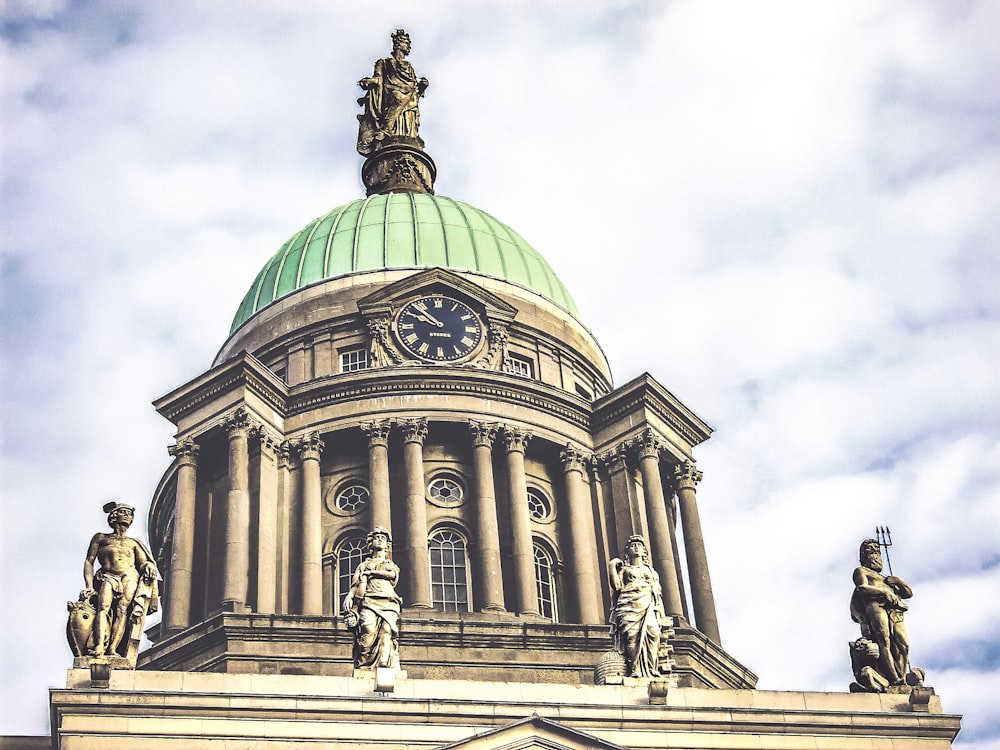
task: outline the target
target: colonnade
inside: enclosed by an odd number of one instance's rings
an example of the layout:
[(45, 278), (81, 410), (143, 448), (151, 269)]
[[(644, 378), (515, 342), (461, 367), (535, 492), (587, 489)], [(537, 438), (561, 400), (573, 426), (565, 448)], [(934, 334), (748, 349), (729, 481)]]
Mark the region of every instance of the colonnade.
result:
[[(581, 624), (601, 624), (606, 620), (601, 584), (599, 530), (611, 556), (619, 554), (625, 538), (637, 532), (647, 538), (654, 566), (660, 575), (666, 613), (686, 616), (673, 495), (677, 493), (695, 624), (711, 640), (720, 643), (717, 619), (694, 490), (702, 475), (690, 462), (661, 464), (665, 446), (650, 430), (598, 458), (570, 445), (559, 454), (565, 503), (566, 579), (563, 595)], [(251, 598), (259, 612), (291, 611), (302, 615), (323, 615), (323, 512), (320, 461), (324, 443), (316, 433), (294, 442), (282, 442), (241, 408), (222, 423), (228, 438), (228, 486), (221, 568), (221, 609), (243, 612)], [(472, 420), (467, 424), (472, 456), (471, 498), (477, 553), (471, 559), (480, 609), (502, 613), (509, 605), (520, 615), (538, 615), (538, 601), (525, 455), (532, 433), (516, 427)], [(404, 482), (402, 517), (406, 527), (399, 532), (409, 587), (406, 606), (429, 610), (431, 603), (423, 449), (428, 427), (426, 419), (364, 421), (359, 427), (367, 437), (371, 526), (391, 527), (388, 439), (392, 429), (401, 432)], [(164, 623), (167, 633), (190, 627), (194, 568), (198, 443), (184, 439), (168, 449), (177, 462), (173, 539)], [(288, 524), (292, 532), (286, 578), (297, 582), (297, 601), (280, 606), (276, 599), (278, 529), (277, 469), (280, 455), (294, 454), (300, 462)], [(506, 486), (509, 494), (510, 569), (507, 579), (515, 591), (505, 592), (492, 452), (498, 441), (503, 451)], [(261, 442), (260, 468), (250, 488), (249, 443), (251, 435)], [(613, 519), (595, 518), (595, 506), (604, 508), (602, 470), (611, 493)], [(643, 487), (641, 500), (629, 473), (636, 467)], [(251, 521), (251, 489), (257, 499)], [(669, 469), (666, 489), (663, 472)]]

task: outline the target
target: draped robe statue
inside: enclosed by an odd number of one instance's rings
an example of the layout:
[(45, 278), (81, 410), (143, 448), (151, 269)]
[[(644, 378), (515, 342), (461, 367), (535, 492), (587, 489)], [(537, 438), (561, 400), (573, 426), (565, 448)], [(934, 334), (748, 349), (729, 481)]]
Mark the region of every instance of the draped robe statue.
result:
[(356, 669), (374, 669), (380, 667), (399, 669), (398, 637), (401, 600), (394, 588), (399, 576), (399, 567), (388, 557), (391, 541), (389, 533), (385, 528), (377, 527), (368, 535), (369, 557), (360, 564), (353, 575), (351, 587), (344, 599), (343, 610), (346, 625), (354, 634), (353, 660)]
[(412, 65), (404, 58), (409, 54), (411, 45), (409, 36), (402, 30), (398, 30), (392, 35), (393, 45), (392, 56), (376, 60), (372, 76), (361, 79), (357, 84), (367, 92), (357, 102), (364, 107), (364, 112), (358, 116), (359, 126), (357, 149), (360, 154), (367, 156), (385, 145), (387, 140), (395, 138), (413, 139), (419, 143), (419, 118), (418, 99), (423, 96), (428, 84), (427, 78), (417, 78)]
[(609, 563), (609, 575), (612, 592), (611, 633), (615, 649), (625, 658), (627, 675), (631, 677), (655, 677), (660, 675), (658, 661), (662, 634), (661, 619), (665, 617), (658, 574), (647, 561), (647, 548), (642, 536), (631, 536), (627, 542), (623, 560), (616, 558)]

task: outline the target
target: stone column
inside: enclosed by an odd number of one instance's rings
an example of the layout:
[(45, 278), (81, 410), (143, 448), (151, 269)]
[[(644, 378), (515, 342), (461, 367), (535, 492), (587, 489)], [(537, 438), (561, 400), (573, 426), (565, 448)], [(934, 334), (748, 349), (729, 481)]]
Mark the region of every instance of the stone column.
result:
[(573, 583), (573, 596), (576, 602), (579, 622), (585, 624), (601, 624), (605, 619), (601, 604), (601, 588), (598, 575), (597, 544), (593, 515), (588, 490), (584, 481), (585, 455), (570, 444), (559, 454), (563, 467), (568, 509), (572, 559), (571, 572)]
[(290, 442), (285, 440), (276, 446), (277, 477), (276, 548), (276, 587), (277, 591), (276, 612), (282, 614), (292, 613), (293, 605), (291, 598), (292, 580), (294, 576), (292, 569), (292, 519), (291, 515), (293, 486), (291, 466), (294, 460)]
[(537, 589), (534, 572), (534, 560), (524, 461), (526, 445), (531, 436), (527, 431), (511, 428), (504, 428), (504, 435), (507, 463), (507, 474), (512, 532), (512, 557), (517, 613), (538, 615)]
[(245, 611), (248, 586), (249, 564), (249, 527), (250, 523), (248, 435), (251, 424), (246, 409), (241, 408), (223, 422), (229, 438), (228, 472), (229, 488), (227, 498), (225, 533), (225, 553), (223, 561), (223, 584), (222, 607), (230, 611)]
[(406, 574), (410, 581), (410, 607), (431, 609), (429, 563), (427, 537), (425, 482), (423, 463), (423, 444), (427, 434), (427, 419), (419, 418), (399, 422), (403, 433), (403, 454), (406, 490), (405, 500), (407, 560)]
[(318, 434), (312, 433), (295, 444), (299, 454), (302, 475), (300, 512), (301, 546), (300, 569), (301, 591), (301, 615), (323, 615), (322, 558), (322, 504), (320, 470), (320, 455), (324, 445)]
[(679, 580), (675, 566), (671, 533), (659, 468), (659, 458), (663, 443), (648, 429), (641, 437), (637, 445), (637, 451), (640, 473), (642, 477), (653, 567), (659, 572), (666, 614), (682, 615), (683, 611)]
[(381, 527), (391, 531), (390, 489), (388, 459), (388, 438), (391, 427), (391, 420), (376, 420), (361, 423), (360, 428), (368, 436), (369, 454), (369, 486), (371, 497), (370, 528)]
[(280, 441), (261, 426), (252, 432), (259, 442), (259, 463), (255, 491), (257, 498), (257, 516), (255, 544), (256, 548), (256, 591), (255, 612), (271, 614), (276, 612), (278, 564), (278, 495), (277, 454)]
[(166, 632), (170, 633), (185, 629), (191, 624), (191, 602), (195, 536), (195, 513), (197, 482), (197, 457), (200, 446), (192, 440), (183, 440), (168, 448), (169, 454), (177, 459), (178, 464), (176, 486), (176, 498), (174, 511), (172, 548), (164, 626)]
[(647, 537), (647, 531), (643, 523), (643, 517), (638, 500), (637, 493), (631, 470), (628, 465), (628, 445), (623, 443), (601, 455), (601, 459), (606, 467), (610, 481), (611, 499), (614, 511), (615, 545), (612, 551), (615, 556), (621, 555), (630, 536), (635, 535)]
[(476, 536), (479, 553), (476, 557), (475, 577), (479, 590), (483, 611), (505, 612), (500, 550), (499, 531), (496, 503), (491, 448), (498, 431), (498, 425), (475, 421), (469, 421), (469, 429), (473, 444), (474, 500), (476, 515)]
[(694, 615), (697, 628), (711, 640), (721, 646), (717, 617), (700, 522), (697, 506), (695, 487), (703, 475), (690, 461), (675, 466), (675, 476), (686, 552)]

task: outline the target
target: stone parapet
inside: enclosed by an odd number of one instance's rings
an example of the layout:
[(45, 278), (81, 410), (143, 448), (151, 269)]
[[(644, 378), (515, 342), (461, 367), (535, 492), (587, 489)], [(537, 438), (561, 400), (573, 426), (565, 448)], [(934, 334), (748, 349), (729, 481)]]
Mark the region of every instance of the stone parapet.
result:
[[(507, 680), (524, 683), (592, 685), (594, 669), (611, 644), (606, 625), (553, 624), (538, 618), (519, 617), (511, 613), (480, 613), (464, 615), (404, 609), (400, 645), (401, 663), (412, 678), (487, 682)], [(140, 670), (348, 676), (352, 673), (351, 634), (337, 617), (218, 613), (203, 623), (161, 639), (140, 655)], [(672, 673), (679, 685), (709, 688), (753, 688), (758, 677), (697, 631), (681, 623), (671, 640), (674, 661)]]
[[(647, 686), (578, 686), (501, 682), (470, 684), (465, 681), (412, 679), (396, 681), (392, 693), (378, 692), (372, 677), (112, 671), (109, 689), (93, 689), (88, 670), (70, 670), (66, 688), (51, 691), (51, 712), (55, 748), (193, 749), (233, 745), (267, 749), (298, 748), (306, 741), (351, 748), (439, 747), (500, 733), (534, 715), (543, 719), (535, 732), (563, 732), (564, 746), (583, 747), (817, 748), (872, 749), (874, 737), (879, 748), (938, 750), (949, 748), (959, 729), (960, 717), (943, 713), (939, 698), (932, 695), (928, 713), (914, 713), (903, 695), (668, 688), (651, 692)], [(496, 747), (486, 743), (468, 747)]]

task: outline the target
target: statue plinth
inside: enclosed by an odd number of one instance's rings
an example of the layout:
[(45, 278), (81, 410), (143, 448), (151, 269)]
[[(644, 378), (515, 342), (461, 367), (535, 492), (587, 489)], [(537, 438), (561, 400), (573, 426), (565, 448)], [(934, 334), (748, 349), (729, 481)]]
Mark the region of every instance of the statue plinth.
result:
[(421, 148), (423, 142), (418, 138), (398, 136), (384, 139), (382, 146), (368, 156), (362, 167), (362, 177), (368, 196), (393, 192), (434, 193), (434, 181), (436, 177), (436, 165), (429, 155)]

